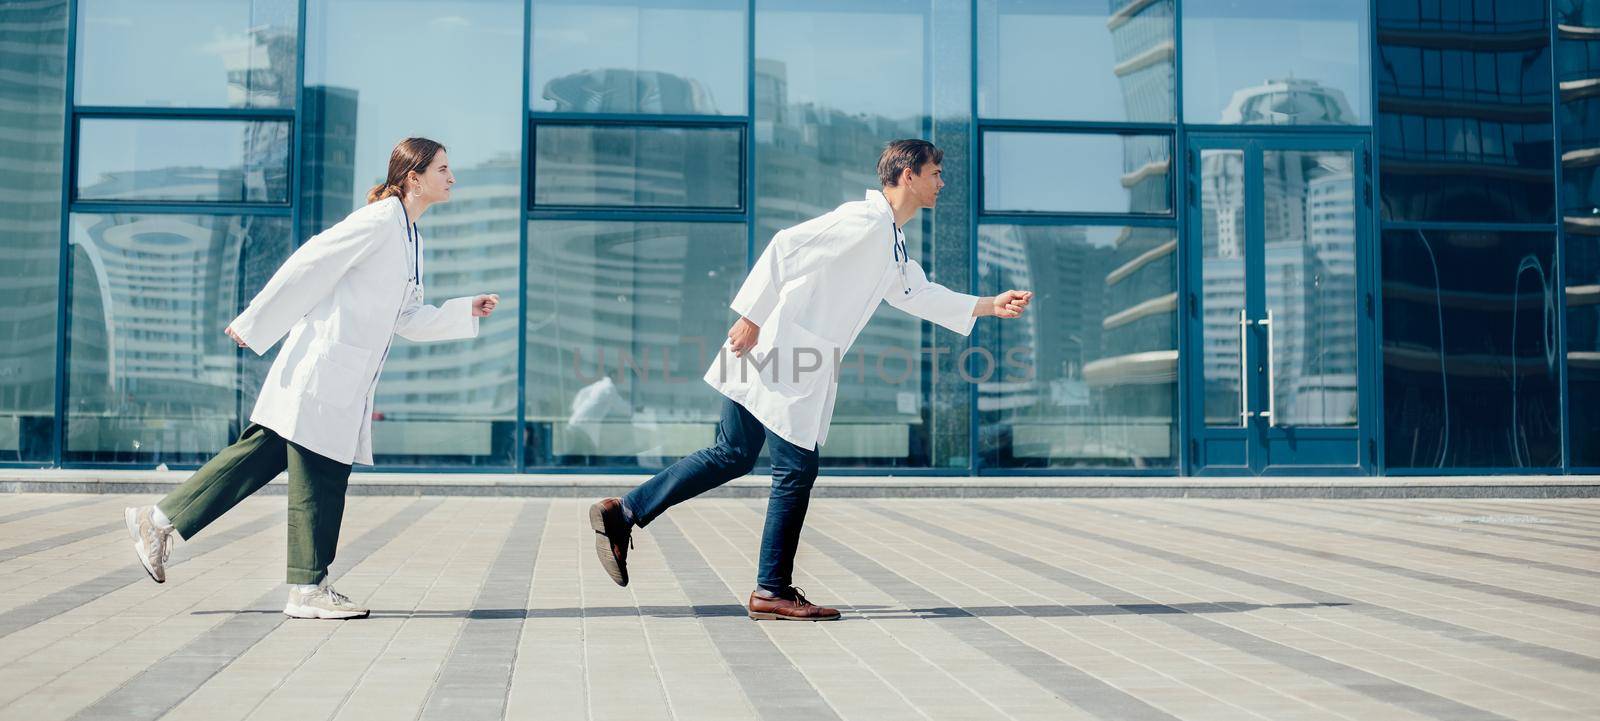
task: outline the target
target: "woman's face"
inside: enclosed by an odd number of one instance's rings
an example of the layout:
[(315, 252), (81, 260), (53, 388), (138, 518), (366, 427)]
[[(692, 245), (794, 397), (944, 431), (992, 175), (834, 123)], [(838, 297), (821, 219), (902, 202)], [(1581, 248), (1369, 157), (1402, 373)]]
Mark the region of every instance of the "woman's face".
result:
[(449, 166), (447, 153), (441, 149), (435, 156), (431, 164), (422, 171), (413, 173), (412, 192), (418, 193), (421, 199), (429, 203), (447, 202), (450, 198), (450, 190), (455, 181)]

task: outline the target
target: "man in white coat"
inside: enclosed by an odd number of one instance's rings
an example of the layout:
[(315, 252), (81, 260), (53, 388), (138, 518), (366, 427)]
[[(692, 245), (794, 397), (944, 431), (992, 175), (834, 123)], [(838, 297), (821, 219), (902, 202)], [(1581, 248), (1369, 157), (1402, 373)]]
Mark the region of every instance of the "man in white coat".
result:
[(125, 516), (136, 554), (152, 579), (163, 583), (172, 534), (189, 539), (286, 469), (288, 474), (288, 583), (292, 585), (284, 613), (295, 618), (357, 618), (369, 612), (326, 584), (328, 568), (335, 555), (351, 463), (372, 464), (371, 419), (376, 386), (395, 334), (414, 341), (443, 341), (476, 337), (479, 318), (491, 315), (499, 299), (494, 294), (452, 299), (437, 307), (423, 303), (421, 235), (414, 223), (431, 204), (448, 201), (453, 180), (444, 146), (424, 138), (408, 138), (394, 147), (386, 181), (370, 190), (367, 205), (308, 241), (292, 254), (225, 332), (240, 346), (262, 355), (285, 336), (242, 436), (155, 505), (126, 509)]
[(832, 620), (839, 611), (810, 603), (791, 583), (794, 559), (818, 466), (818, 447), (825, 443), (836, 397), (839, 361), (882, 302), (967, 336), (977, 316), (1019, 317), (1031, 300), (1031, 292), (1012, 290), (986, 299), (959, 293), (928, 281), (921, 266), (908, 255), (902, 228), (920, 209), (934, 207), (942, 186), (942, 151), (924, 140), (894, 140), (882, 153), (877, 167), (883, 190), (868, 190), (864, 200), (846, 203), (827, 214), (779, 232), (758, 259), (730, 307), (741, 316), (728, 333), (729, 340), (704, 378), (725, 397), (715, 445), (685, 457), (621, 498), (606, 498), (591, 506), (590, 519), (601, 564), (618, 585), (628, 584), (626, 560), (633, 527), (643, 527), (670, 507), (752, 471), (764, 443), (770, 441), (773, 479), (760, 553), (757, 586), (749, 598), (748, 614), (755, 619)]

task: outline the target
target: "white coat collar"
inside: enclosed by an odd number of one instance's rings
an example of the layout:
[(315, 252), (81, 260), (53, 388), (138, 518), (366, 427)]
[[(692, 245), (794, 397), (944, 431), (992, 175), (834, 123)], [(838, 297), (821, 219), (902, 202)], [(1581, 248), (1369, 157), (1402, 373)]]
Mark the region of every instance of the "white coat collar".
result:
[(877, 189), (870, 189), (866, 191), (865, 198), (868, 203), (876, 210), (888, 215), (893, 222), (893, 210), (886, 197), (882, 191)]
[(401, 200), (398, 196), (392, 196), (386, 200), (393, 200), (390, 213), (397, 223), (405, 230), (409, 216)]

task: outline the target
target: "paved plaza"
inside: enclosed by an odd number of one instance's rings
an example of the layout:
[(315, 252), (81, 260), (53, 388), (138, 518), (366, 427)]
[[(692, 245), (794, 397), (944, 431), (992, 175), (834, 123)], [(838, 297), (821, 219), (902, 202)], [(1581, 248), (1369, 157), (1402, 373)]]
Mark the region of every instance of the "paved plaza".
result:
[(752, 622), (741, 605), (752, 586), (764, 501), (704, 498), (674, 509), (636, 536), (630, 587), (614, 587), (596, 562), (582, 500), (537, 498), (351, 497), (334, 575), (337, 589), (374, 609), (370, 620), (296, 621), (284, 618), (285, 498), (255, 497), (173, 553), (165, 586), (148, 581), (129, 548), (120, 508), (154, 496), (0, 494), (0, 720), (99, 719), (745, 719), (1350, 720), (1600, 719), (1600, 500), (816, 500), (809, 515), (796, 581), (817, 602), (842, 608), (845, 618), (833, 623)]

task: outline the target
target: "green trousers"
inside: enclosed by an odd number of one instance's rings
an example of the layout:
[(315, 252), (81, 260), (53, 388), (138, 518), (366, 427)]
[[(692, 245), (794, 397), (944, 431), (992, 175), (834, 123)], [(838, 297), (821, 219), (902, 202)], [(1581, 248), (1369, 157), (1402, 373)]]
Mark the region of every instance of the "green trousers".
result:
[(237, 441), (217, 454), (186, 481), (157, 504), (184, 540), (191, 540), (200, 531), (287, 469), (288, 477), (288, 530), (286, 582), (294, 584), (317, 584), (322, 582), (335, 555), (351, 466), (326, 458), (288, 441), (269, 429), (252, 423)]

